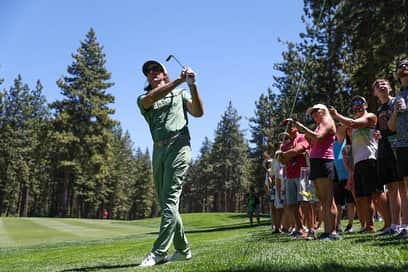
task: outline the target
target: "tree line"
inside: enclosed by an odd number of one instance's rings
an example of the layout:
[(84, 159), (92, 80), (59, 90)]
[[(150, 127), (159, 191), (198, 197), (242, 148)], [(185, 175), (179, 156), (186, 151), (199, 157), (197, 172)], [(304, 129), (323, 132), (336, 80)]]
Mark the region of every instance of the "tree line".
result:
[[(280, 142), (279, 135), (285, 130), (281, 122), (286, 118), (291, 117), (313, 126), (312, 119), (304, 114), (307, 108), (317, 103), (335, 106), (338, 111), (351, 117), (350, 99), (355, 95), (365, 96), (369, 104), (369, 111), (375, 112), (378, 105), (376, 99), (372, 94), (371, 85), (377, 77), (389, 80), (395, 90), (399, 87), (394, 75), (397, 62), (400, 58), (408, 56), (408, 2), (399, 0), (382, 1), (374, 0), (367, 1), (323, 0), (304, 0), (304, 12), (302, 19), (305, 26), (305, 31), (299, 34), (300, 42), (280, 41), (286, 45), (286, 50), (282, 54), (282, 62), (274, 64), (274, 68), (281, 75), (273, 77), (273, 85), (255, 101), (255, 109), (249, 125), (250, 138), (244, 142), (239, 134), (238, 113), (231, 114), (230, 105), (217, 128), (213, 143), (207, 139), (203, 142), (200, 154), (192, 166), (191, 173), (188, 179), (183, 205), (184, 211), (242, 211), (245, 206), (245, 191), (251, 185), (257, 186), (259, 192), (263, 192), (264, 176), (262, 152), (269, 152), (278, 147)], [(230, 139), (223, 140), (221, 134)], [(228, 124), (234, 124), (232, 128)]]
[(129, 133), (122, 130), (118, 121), (112, 120), (114, 97), (106, 91), (114, 84), (110, 81), (111, 75), (105, 67), (105, 56), (102, 46), (97, 42), (95, 32), (92, 28), (73, 57), (73, 63), (67, 68), (67, 75), (56, 81), (63, 98), (48, 104), (42, 93), (43, 88), (39, 80), (33, 90), (23, 82), (22, 76), (18, 75), (11, 87), (0, 91), (0, 214), (8, 216), (49, 216), (99, 218), (104, 210), (109, 212), (110, 218), (125, 219), (141, 218), (158, 214), (157, 205), (154, 201), (150, 154), (148, 150), (143, 151), (139, 148), (135, 150)]
[[(63, 99), (48, 103), (42, 93), (43, 88), (39, 80), (33, 89), (24, 83), (22, 76), (18, 75), (11, 87), (3, 89), (0, 93), (0, 214), (8, 216), (58, 216), (99, 218), (104, 210), (108, 211), (111, 219), (131, 219), (156, 216), (159, 212), (154, 193), (149, 150), (143, 151), (135, 147), (128, 132), (121, 129), (120, 123), (112, 118), (114, 98), (108, 91), (113, 84), (110, 72), (105, 68), (106, 58), (102, 46), (96, 39), (95, 31), (91, 28), (73, 56), (73, 63), (68, 66), (67, 74), (57, 81)], [(281, 62), (274, 65), (274, 70), (281, 72), (273, 78), (273, 85), (255, 101), (254, 114), (249, 121), (249, 139), (240, 125), (241, 117), (231, 101), (227, 106), (216, 127), (213, 141), (206, 137), (202, 144), (199, 156), (193, 161), (188, 174), (182, 197), (181, 209), (185, 212), (242, 211), (246, 208), (245, 193), (252, 184), (262, 193), (264, 174), (262, 167), (262, 153), (273, 149), (279, 142), (279, 135), (285, 128), (280, 124), (283, 119), (289, 117), (312, 123), (304, 113), (307, 107), (317, 103), (335, 106), (340, 113), (349, 114), (349, 103), (352, 96), (358, 94), (367, 97), (370, 111), (375, 111), (377, 103), (371, 92), (371, 83), (378, 77), (387, 79), (398, 89), (394, 76), (396, 61), (408, 53), (408, 2), (400, 0), (380, 1), (361, 1), (305, 0), (303, 20), (306, 29), (300, 35), (300, 42), (280, 41), (286, 45)]]

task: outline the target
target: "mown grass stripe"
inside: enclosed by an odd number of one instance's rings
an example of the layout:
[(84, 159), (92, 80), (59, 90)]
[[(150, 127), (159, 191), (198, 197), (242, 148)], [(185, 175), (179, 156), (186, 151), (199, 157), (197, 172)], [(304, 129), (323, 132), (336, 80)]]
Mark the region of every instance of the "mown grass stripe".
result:
[[(15, 243), (10, 246), (22, 246), (45, 243), (72, 240), (78, 239), (78, 236), (71, 233), (69, 233), (52, 228), (44, 224), (38, 224), (35, 222), (26, 218), (3, 218), (3, 226), (6, 230), (9, 236)], [(0, 247), (4, 247), (1, 244)]]
[(86, 228), (90, 228), (101, 231), (102, 234), (117, 235), (132, 235), (136, 233), (151, 232), (152, 228), (147, 226), (143, 226), (133, 225), (125, 223), (121, 223), (121, 221), (105, 220), (100, 220), (78, 219), (58, 219), (58, 221), (75, 226)]
[(3, 220), (0, 216), (0, 247), (3, 246), (10, 246), (14, 244), (14, 241), (9, 236), (7, 231), (3, 224)]
[(71, 224), (68, 224), (59, 220), (54, 219), (40, 218), (27, 218), (27, 220), (29, 220), (37, 224), (41, 225), (45, 227), (51, 228), (61, 232), (67, 233), (71, 233), (71, 234), (79, 237), (98, 238), (102, 236), (101, 233), (101, 229), (94, 228), (88, 227), (84, 227)]
[[(271, 235), (270, 226), (262, 225), (252, 227), (230, 228), (230, 226), (243, 225), (245, 218), (225, 214), (225, 221), (223, 216), (207, 214), (186, 216), (187, 221), (193, 228), (202, 227), (211, 228), (218, 225), (222, 231), (195, 232), (187, 234), (193, 253), (193, 260), (186, 262), (177, 262), (150, 268), (149, 271), (190, 271), (194, 272), (255, 271), (300, 271), (304, 272), (325, 271), (346, 271), (375, 272), (392, 271), (403, 272), (408, 271), (408, 265), (406, 261), (408, 257), (407, 240), (394, 237), (385, 237), (374, 234), (350, 234), (344, 235), (342, 240), (336, 241), (309, 241), (297, 240), (287, 235)], [(0, 248), (0, 271), (115, 271), (136, 271), (141, 260), (150, 250), (156, 235), (146, 235), (142, 232), (127, 237), (105, 238), (89, 240), (80, 237), (75, 241), (64, 241), (57, 243), (51, 241), (38, 245), (22, 246), (11, 248)], [(68, 224), (67, 221), (95, 224), (101, 223), (101, 229), (111, 224), (118, 225), (129, 223), (120, 221), (105, 221), (78, 219), (43, 219), (59, 221)], [(17, 219), (22, 226), (19, 230), (36, 235), (35, 230), (26, 219)], [(128, 224), (136, 227), (150, 225), (152, 220), (146, 219)], [(174, 248), (170, 247), (169, 254), (174, 253)], [(226, 228), (225, 222), (230, 223)], [(16, 221), (14, 227), (18, 227)]]

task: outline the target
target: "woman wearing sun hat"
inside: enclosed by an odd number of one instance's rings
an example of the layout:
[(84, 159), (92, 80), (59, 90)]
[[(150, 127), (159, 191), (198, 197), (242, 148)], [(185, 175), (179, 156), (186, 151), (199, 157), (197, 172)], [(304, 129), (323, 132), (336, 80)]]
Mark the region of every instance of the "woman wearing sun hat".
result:
[(289, 119), (298, 129), (304, 131), (307, 138), (311, 142), (310, 161), (311, 169), (310, 178), (314, 183), (317, 195), (321, 203), (323, 210), (324, 232), (319, 238), (326, 240), (337, 240), (341, 238), (336, 232), (335, 221), (336, 223), (337, 210), (333, 196), (333, 181), (335, 177), (334, 158), (333, 148), (336, 131), (335, 123), (330, 115), (327, 107), (322, 104), (317, 104), (307, 109), (306, 114), (311, 115), (317, 126), (314, 132), (300, 122)]

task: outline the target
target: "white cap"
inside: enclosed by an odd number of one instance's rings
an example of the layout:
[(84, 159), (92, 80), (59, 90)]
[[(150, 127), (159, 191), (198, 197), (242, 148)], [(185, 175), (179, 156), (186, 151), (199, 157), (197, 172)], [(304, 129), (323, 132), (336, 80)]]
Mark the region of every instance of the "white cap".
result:
[(317, 104), (313, 105), (312, 107), (310, 107), (306, 110), (306, 114), (309, 115), (311, 114), (313, 110), (318, 109), (322, 109), (326, 111), (327, 113), (328, 111), (328, 110), (327, 106), (326, 106), (322, 104)]

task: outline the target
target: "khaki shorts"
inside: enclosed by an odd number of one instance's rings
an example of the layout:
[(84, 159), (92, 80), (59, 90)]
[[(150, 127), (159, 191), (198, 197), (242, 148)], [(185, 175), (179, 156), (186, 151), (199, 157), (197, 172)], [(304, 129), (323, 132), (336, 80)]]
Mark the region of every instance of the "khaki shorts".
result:
[(314, 192), (314, 187), (312, 182), (308, 179), (294, 178), (296, 179), (285, 179), (286, 199), (286, 204), (289, 205), (294, 205), (299, 203), (300, 202), (309, 202), (314, 200), (315, 199)]

